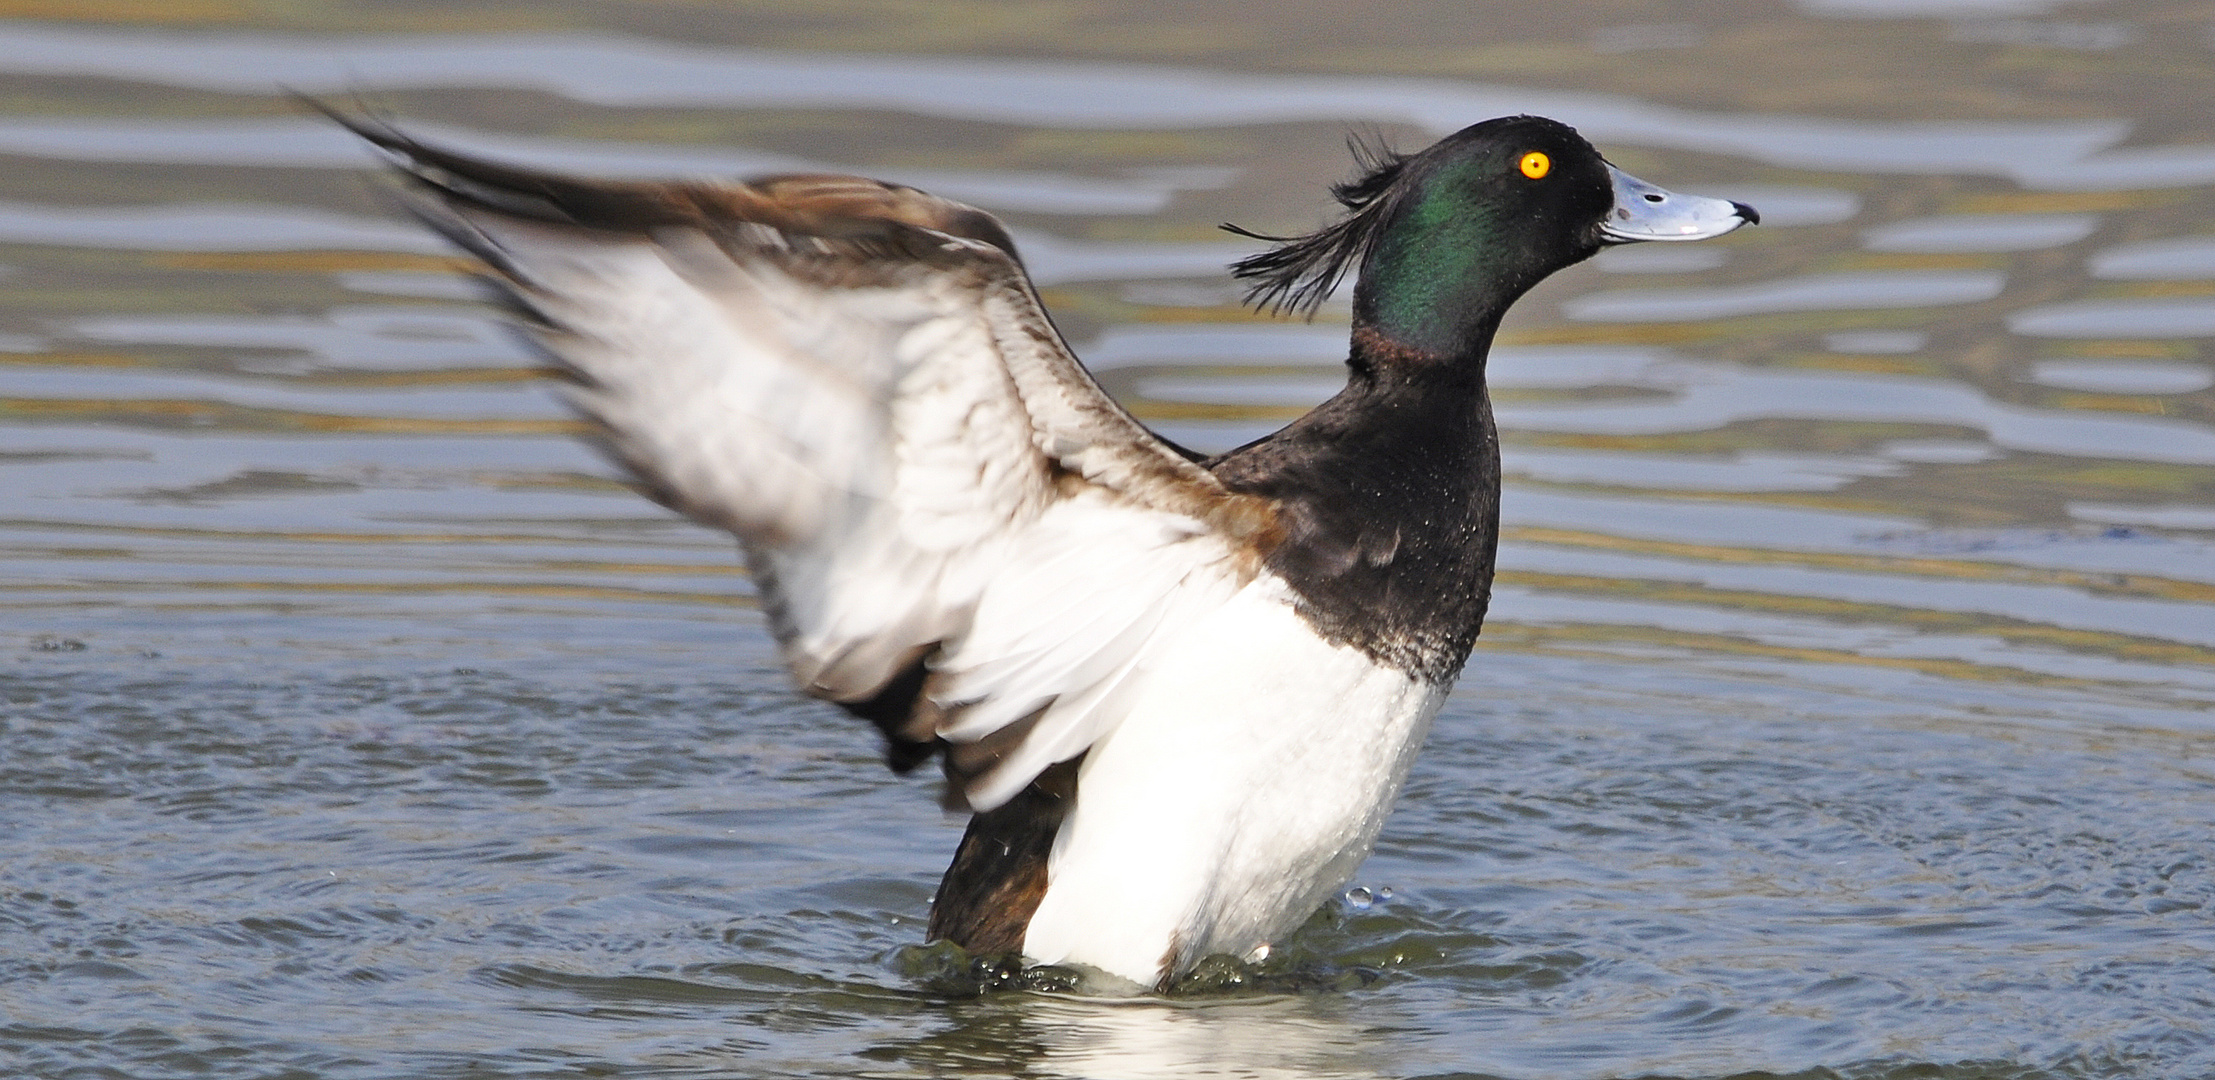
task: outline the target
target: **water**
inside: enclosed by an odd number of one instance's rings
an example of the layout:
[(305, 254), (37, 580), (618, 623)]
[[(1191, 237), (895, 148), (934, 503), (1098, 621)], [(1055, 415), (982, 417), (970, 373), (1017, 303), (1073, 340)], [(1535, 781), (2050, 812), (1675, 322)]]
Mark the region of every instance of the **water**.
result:
[[(1660, 21), (1632, 6), (1223, 8), (1120, 0), (1093, 6), (450, 5), (437, 14), (339, 6), (82, 6), (65, 20), (0, 22), (0, 817), (0, 1074), (45, 1077), (1067, 1076), (1076, 1077), (2197, 1077), (2215, 1073), (2215, 355), (2211, 24), (2191, 3), (1693, 2)], [(876, 174), (975, 202), (1008, 217), (1062, 325), (1113, 392), (1180, 442), (1219, 449), (1264, 433), (1337, 388), (1344, 302), (1310, 326), (1255, 319), (1219, 268), (1250, 248), (1213, 225), (1296, 231), (1319, 221), (1347, 128), (1370, 125), (1410, 147), (1489, 115), (1533, 110), (1570, 120), (1636, 175), (1760, 206), (1765, 225), (1708, 245), (1619, 249), (1546, 283), (1511, 316), (1492, 370), (1509, 474), (1499, 592), (1485, 638), (1357, 889), (1256, 965), (1216, 964), (1172, 998), (1111, 1002), (980, 981), (961, 958), (920, 944), (930, 893), (959, 833), (923, 780), (888, 776), (854, 723), (787, 692), (727, 538), (671, 519), (617, 483), (440, 250), (355, 178), (369, 158), (278, 87), (365, 97), (435, 137), (557, 167), (627, 176), (833, 169)]]

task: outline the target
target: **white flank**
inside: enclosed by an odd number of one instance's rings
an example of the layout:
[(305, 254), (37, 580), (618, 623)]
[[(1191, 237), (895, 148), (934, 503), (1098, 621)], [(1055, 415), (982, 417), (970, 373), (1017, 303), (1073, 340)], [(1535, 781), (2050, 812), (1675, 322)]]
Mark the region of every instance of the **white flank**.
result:
[(1056, 840), (1046, 892), (1028, 928), (1024, 952), (1037, 962), (1088, 965), (1146, 987), (1157, 983), (1165, 968), (1212, 954), (1244, 955), (1289, 933), (1353, 874), (1373, 843), (1447, 690), (1378, 664), (1355, 649), (1327, 644), (1293, 610), (1282, 581), (1265, 574), (1208, 614), (1176, 631), (1133, 675), (1127, 710), (1091, 751), (1080, 771), (1077, 803)]

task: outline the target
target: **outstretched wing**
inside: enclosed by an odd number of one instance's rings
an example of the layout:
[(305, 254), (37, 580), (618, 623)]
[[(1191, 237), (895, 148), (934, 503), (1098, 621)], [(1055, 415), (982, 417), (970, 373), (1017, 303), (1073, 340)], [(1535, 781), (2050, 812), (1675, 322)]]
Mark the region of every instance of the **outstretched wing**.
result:
[(808, 691), (875, 721), (890, 737), (892, 764), (905, 768), (944, 748), (955, 796), (977, 810), (999, 805), (1049, 764), (1079, 754), (1118, 719), (1116, 696), (1164, 634), (1220, 601), (1251, 574), (1277, 527), (1267, 504), (1232, 492), (1126, 414), (1077, 363), (1041, 308), (1004, 229), (986, 213), (911, 189), (845, 176), (783, 176), (742, 183), (622, 183), (587, 181), (484, 162), (422, 144), (384, 125), (333, 113), (333, 117), (387, 152), (414, 183), (412, 210), (486, 264), (545, 352), (574, 378), (571, 401), (600, 428), (605, 447), (661, 502), (740, 537), (792, 676)]

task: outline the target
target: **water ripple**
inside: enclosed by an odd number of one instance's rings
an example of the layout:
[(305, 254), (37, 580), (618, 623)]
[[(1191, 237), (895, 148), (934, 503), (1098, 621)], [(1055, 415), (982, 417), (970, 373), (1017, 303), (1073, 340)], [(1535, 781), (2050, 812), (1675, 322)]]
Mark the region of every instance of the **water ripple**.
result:
[(0, 69), (27, 75), (94, 76), (257, 95), (279, 86), (325, 94), (411, 87), (506, 87), (551, 90), (575, 100), (609, 106), (883, 109), (997, 122), (1059, 127), (1157, 129), (1312, 120), (1392, 119), (1441, 133), (1457, 130), (1475, 117), (1531, 112), (1559, 117), (1597, 140), (1735, 154), (1793, 168), (1858, 172), (2000, 175), (2031, 187), (2069, 190), (2191, 186), (2215, 181), (2215, 144), (2111, 149), (2131, 132), (2128, 121), (2110, 119), (2031, 122), (1880, 122), (1695, 112), (1612, 95), (1523, 89), (1434, 79), (1312, 76), (1282, 77), (1163, 67), (783, 53), (684, 46), (609, 35), (519, 34), (326, 38), (199, 34), (191, 37), (17, 24), (0, 30)]
[(1562, 312), (1572, 319), (1600, 322), (1675, 322), (1700, 321), (1779, 312), (1909, 308), (1977, 303), (2000, 296), (2007, 276), (1995, 271), (1864, 271), (1779, 279), (1743, 285), (1697, 288), (1599, 291), (1564, 302)]

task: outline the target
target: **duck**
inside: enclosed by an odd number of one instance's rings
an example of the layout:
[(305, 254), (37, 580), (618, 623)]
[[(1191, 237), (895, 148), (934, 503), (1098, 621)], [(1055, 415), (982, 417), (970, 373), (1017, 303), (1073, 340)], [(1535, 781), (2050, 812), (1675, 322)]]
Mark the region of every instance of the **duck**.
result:
[(1225, 226), (1272, 245), (1230, 267), (1258, 308), (1311, 316), (1348, 273), (1355, 275), (1345, 388), (1277, 432), (1220, 454), (1198, 454), (1150, 431), (1094, 381), (1048, 315), (1006, 226), (985, 211), (899, 184), (839, 174), (642, 182), (581, 178), (490, 160), (416, 139), (389, 121), (317, 104), (395, 167), (404, 206), (472, 258), (555, 371), (600, 448), (658, 503), (735, 537), (791, 682), (876, 728), (893, 771), (938, 763), (946, 808), (970, 817), (932, 902), (927, 935), (982, 955), (1087, 972), (1099, 986), (1158, 993), (1209, 956), (1261, 959), (1349, 882), (1370, 850), (1484, 623), (1498, 542), (1501, 467), (1484, 366), (1504, 312), (1539, 281), (1614, 244), (1707, 240), (1760, 220), (1746, 204), (1668, 191), (1623, 173), (1566, 123), (1529, 115), (1484, 120), (1409, 154), (1360, 147), (1329, 224), (1283, 238)]

